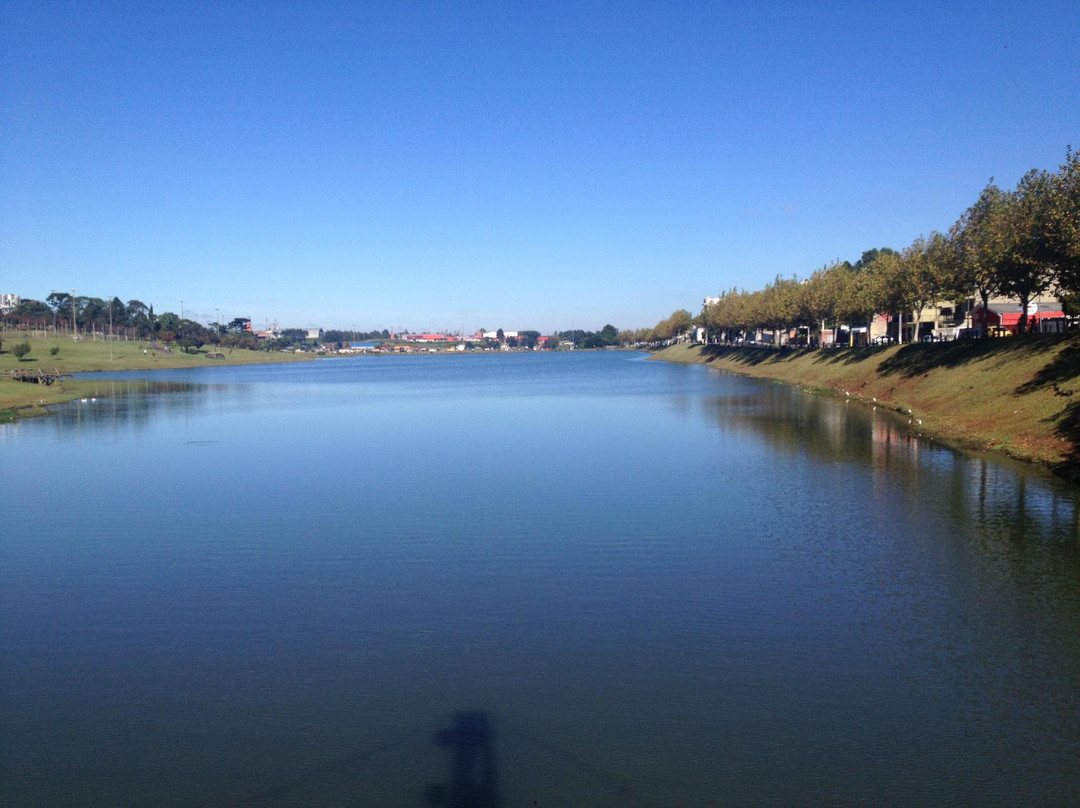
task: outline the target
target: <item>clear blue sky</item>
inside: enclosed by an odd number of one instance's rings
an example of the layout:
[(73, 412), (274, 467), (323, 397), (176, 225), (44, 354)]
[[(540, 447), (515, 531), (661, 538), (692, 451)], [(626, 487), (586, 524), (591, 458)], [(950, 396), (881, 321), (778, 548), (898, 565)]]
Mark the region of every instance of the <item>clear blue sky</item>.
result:
[(778, 274), (804, 276), (835, 258), (855, 260), (868, 247), (904, 247), (921, 233), (949, 228), (991, 177), (1009, 188), (1030, 168), (1057, 168), (1068, 144), (1080, 147), (1080, 3), (1071, 2), (544, 2), (59, 2), (0, 0), (0, 290), (43, 299), (52, 289), (142, 301), (204, 321), (242, 316), (292, 327), (555, 329), (647, 326), (728, 287), (759, 288)]

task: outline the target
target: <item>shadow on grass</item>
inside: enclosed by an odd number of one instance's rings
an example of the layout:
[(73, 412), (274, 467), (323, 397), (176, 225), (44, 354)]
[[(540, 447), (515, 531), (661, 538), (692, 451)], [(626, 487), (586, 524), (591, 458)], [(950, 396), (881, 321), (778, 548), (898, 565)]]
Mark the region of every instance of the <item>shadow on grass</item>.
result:
[(813, 349), (770, 348), (716, 345), (702, 346), (702, 356), (709, 361), (720, 358), (746, 365), (756, 365), (789, 361), (805, 356), (809, 353), (815, 355), (814, 363), (836, 363), (853, 364), (864, 360), (878, 353), (888, 350), (888, 346), (845, 348)]
[[(1080, 340), (1072, 338), (1056, 357), (1039, 371), (1032, 379), (1016, 388), (1016, 394), (1031, 393), (1046, 387), (1051, 387), (1056, 395), (1068, 397), (1074, 393), (1060, 389), (1059, 384), (1077, 379), (1080, 375)], [(1080, 401), (1073, 400), (1052, 418), (1055, 434), (1066, 441), (1071, 448), (1064, 461), (1051, 467), (1055, 473), (1076, 483), (1080, 483)]]
[(1052, 471), (1057, 475), (1076, 483), (1080, 483), (1080, 435), (1080, 401), (1073, 401), (1052, 419), (1055, 423), (1055, 434), (1069, 442), (1071, 448), (1064, 460), (1051, 466)]
[(1080, 341), (1071, 339), (1069, 344), (1062, 349), (1055, 358), (1044, 367), (1029, 381), (1017, 388), (1016, 393), (1021, 394), (1028, 393), (1047, 386), (1054, 386), (1055, 390), (1058, 383), (1073, 379), (1080, 375)]
[(879, 366), (879, 372), (882, 376), (897, 374), (906, 377), (920, 376), (936, 368), (956, 368), (973, 361), (1016, 354), (1032, 355), (1049, 352), (1066, 340), (1075, 341), (1076, 337), (1061, 335), (1028, 335), (1019, 337), (954, 341), (941, 343), (917, 343), (904, 346)]
[(839, 347), (820, 350), (814, 363), (841, 364), (856, 364), (882, 352), (889, 350), (889, 346), (866, 346), (862, 347)]
[(746, 365), (756, 365), (789, 361), (811, 354), (816, 355), (815, 362), (843, 362), (848, 364), (860, 361), (885, 349), (876, 347), (868, 348), (838, 348), (823, 350), (819, 349), (791, 348), (786, 347), (776, 348), (712, 345), (706, 345), (701, 348), (702, 356), (709, 361), (720, 358)]
[(708, 362), (717, 359), (724, 359), (746, 365), (758, 365), (772, 362), (785, 361), (795, 358), (801, 352), (785, 349), (716, 345), (704, 345), (701, 350), (702, 355)]

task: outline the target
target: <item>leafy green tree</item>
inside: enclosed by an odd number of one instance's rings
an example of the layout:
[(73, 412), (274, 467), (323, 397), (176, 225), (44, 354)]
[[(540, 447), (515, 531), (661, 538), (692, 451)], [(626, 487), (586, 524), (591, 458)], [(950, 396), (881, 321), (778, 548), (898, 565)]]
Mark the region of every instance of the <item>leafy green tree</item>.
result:
[(162, 338), (165, 332), (169, 332), (175, 335), (181, 330), (181, 318), (176, 314), (172, 312), (166, 312), (158, 316), (155, 326)]
[(126, 305), (124, 319), (127, 325), (134, 330), (136, 335), (140, 338), (148, 338), (153, 331), (154, 318), (152, 308), (138, 300), (129, 300)]
[(177, 333), (177, 341), (186, 353), (191, 353), (200, 348), (208, 341), (208, 336), (205, 328), (200, 324), (190, 320), (185, 319), (180, 322), (179, 329)]
[(974, 204), (967, 209), (952, 229), (951, 234), (956, 249), (957, 271), (957, 284), (961, 289), (974, 291), (980, 297), (984, 312), (988, 310), (990, 297), (1001, 292), (1001, 275), (999, 270), (1005, 251), (1005, 223), (1007, 196), (991, 180)]
[(41, 301), (32, 299), (24, 299), (13, 309), (12, 314), (21, 317), (36, 319), (46, 318), (52, 316), (52, 309), (45, 303)]
[(108, 306), (103, 299), (95, 297), (80, 298), (81, 302), (80, 312), (84, 327), (88, 327), (94, 331), (105, 331), (108, 323)]
[(803, 285), (799, 298), (800, 313), (801, 318), (824, 330), (827, 324), (835, 324), (838, 294), (838, 286), (836, 274), (836, 264), (816, 270)]
[(879, 257), (888, 255), (899, 256), (899, 254), (896, 250), (886, 247), (881, 248), (874, 248), (863, 252), (860, 258), (854, 265), (850, 265), (851, 270), (858, 272), (872, 265)]
[(798, 299), (801, 283), (795, 279), (785, 279), (777, 276), (773, 282), (765, 287), (760, 299), (762, 308), (757, 318), (762, 326), (773, 331), (777, 338), (782, 331), (798, 324), (800, 317)]
[(836, 312), (838, 322), (852, 326), (869, 326), (874, 316), (880, 308), (882, 296), (879, 287), (882, 272), (859, 271), (843, 265), (836, 268), (837, 295)]
[[(890, 308), (883, 309), (902, 316), (909, 313), (915, 325), (915, 334), (923, 311), (936, 303), (953, 283), (952, 264), (947, 239), (939, 233), (933, 231), (929, 238), (920, 236), (897, 257), (893, 255), (883, 255), (874, 267), (886, 265), (893, 267), (893, 271), (887, 271), (879, 288)], [(898, 326), (898, 341), (902, 341), (902, 335)]]
[(18, 359), (21, 360), (30, 353), (31, 349), (30, 343), (25, 342), (15, 344), (11, 349), (11, 353)]
[(669, 330), (670, 335), (674, 337), (683, 334), (691, 328), (693, 323), (693, 316), (688, 310), (680, 309), (673, 312), (671, 316), (668, 318)]
[(1050, 241), (1052, 218), (1050, 205), (1052, 194), (1050, 175), (1044, 171), (1032, 170), (1024, 176), (1013, 193), (1007, 195), (1004, 215), (1001, 220), (1003, 244), (1004, 248), (998, 268), (1002, 293), (1019, 298), (1021, 310), (1018, 332), (1025, 333), (1027, 324), (1027, 307), (1031, 300), (1049, 289), (1055, 280), (1055, 258)]
[(119, 298), (114, 296), (108, 304), (112, 325), (114, 328), (124, 328), (127, 324), (127, 309), (123, 303)]
[(1073, 300), (1080, 298), (1080, 152), (1073, 152), (1070, 146), (1066, 153), (1066, 161), (1052, 178), (1050, 208), (1050, 246), (1056, 266), (1056, 274), (1059, 296), (1064, 303), (1066, 298)]
[(58, 318), (70, 321), (72, 295), (62, 292), (52, 292), (47, 296), (46, 301)]
[(703, 314), (703, 318), (706, 328), (715, 333), (719, 333), (723, 341), (729, 342), (735, 339), (738, 335), (751, 327), (751, 319), (749, 315), (749, 294), (734, 288), (729, 291), (723, 292), (715, 303), (707, 307)]

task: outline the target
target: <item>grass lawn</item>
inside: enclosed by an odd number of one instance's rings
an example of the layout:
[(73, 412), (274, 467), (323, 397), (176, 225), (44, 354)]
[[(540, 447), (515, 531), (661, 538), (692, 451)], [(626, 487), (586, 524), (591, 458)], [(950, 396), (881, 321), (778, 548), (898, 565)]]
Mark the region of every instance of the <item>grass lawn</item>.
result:
[[(298, 361), (309, 359), (311, 355), (221, 348), (221, 359), (209, 358), (207, 354), (217, 348), (206, 346), (191, 355), (174, 347), (171, 352), (149, 347), (148, 343), (140, 341), (112, 341), (85, 339), (75, 341), (69, 337), (28, 337), (18, 332), (8, 331), (3, 334), (0, 349), (0, 374), (19, 368), (41, 368), (65, 374), (104, 371), (181, 368)], [(79, 380), (65, 379), (51, 385), (26, 383), (0, 377), (0, 418), (10, 419), (16, 415), (29, 415), (41, 412), (42, 406), (81, 397)], [(20, 360), (11, 352), (12, 347), (24, 341), (32, 347), (29, 353)], [(60, 347), (55, 355), (50, 354), (53, 347)]]
[(681, 345), (662, 350), (654, 357), (668, 361), (701, 363), (745, 375), (768, 378), (836, 394), (910, 413), (918, 430), (965, 447), (1002, 452), (1015, 457), (1047, 464), (1063, 475), (1080, 480), (1080, 395), (1080, 336), (1034, 335), (1019, 337), (872, 348), (789, 351)]

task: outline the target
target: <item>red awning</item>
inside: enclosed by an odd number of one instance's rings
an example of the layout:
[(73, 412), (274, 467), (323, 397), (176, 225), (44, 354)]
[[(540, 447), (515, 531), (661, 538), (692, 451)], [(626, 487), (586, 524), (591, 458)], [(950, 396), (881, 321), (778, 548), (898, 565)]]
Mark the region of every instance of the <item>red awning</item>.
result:
[[(1021, 316), (1021, 312), (1013, 312), (1009, 313), (1000, 313), (1001, 325), (1006, 327), (1013, 326), (1018, 326)], [(1062, 311), (1040, 311), (1032, 315), (1028, 316), (1028, 323), (1038, 320), (1065, 316)]]

